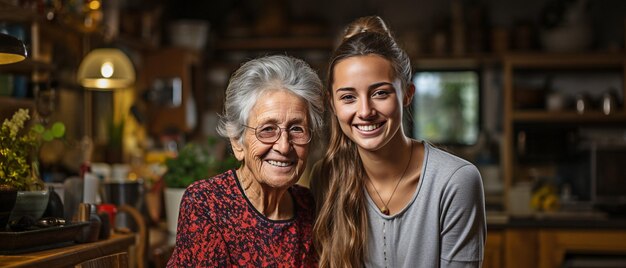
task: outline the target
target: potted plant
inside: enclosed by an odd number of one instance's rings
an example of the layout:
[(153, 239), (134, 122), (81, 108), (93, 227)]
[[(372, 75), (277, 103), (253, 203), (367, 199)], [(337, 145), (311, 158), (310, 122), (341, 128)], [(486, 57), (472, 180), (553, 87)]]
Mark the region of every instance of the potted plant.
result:
[(179, 151), (177, 156), (166, 160), (165, 163), (167, 170), (163, 177), (165, 188), (165, 205), (168, 230), (172, 233), (176, 233), (179, 205), (186, 188), (194, 182), (198, 180), (202, 180), (221, 173), (238, 165), (238, 161), (232, 154), (224, 155), (215, 138), (210, 137), (205, 145), (193, 142), (188, 143)]
[(20, 109), (14, 113), (11, 119), (5, 119), (0, 128), (0, 193), (3, 204), (1, 208), (5, 211), (0, 211), (0, 230), (4, 227), (9, 218), (20, 214), (32, 215), (36, 218), (40, 217), (46, 207), (49, 194), (39, 176), (37, 160), (36, 156), (42, 142), (62, 137), (65, 132), (65, 126), (58, 122), (47, 128), (40, 124), (34, 124), (29, 128), (25, 127), (30, 117), (28, 109)]
[(123, 117), (119, 122), (115, 122), (115, 120), (111, 121), (109, 127), (109, 141), (107, 145), (105, 150), (106, 154), (105, 159), (106, 157), (106, 162), (111, 163), (123, 163), (123, 136), (125, 124), (125, 120)]

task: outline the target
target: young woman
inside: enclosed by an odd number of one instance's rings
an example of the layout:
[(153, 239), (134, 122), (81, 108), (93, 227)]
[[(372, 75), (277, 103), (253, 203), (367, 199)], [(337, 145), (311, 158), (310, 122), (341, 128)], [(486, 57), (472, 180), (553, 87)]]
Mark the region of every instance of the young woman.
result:
[(357, 19), (347, 27), (343, 41), (335, 51), (329, 66), (326, 98), (332, 110), (329, 146), (324, 157), (315, 167), (311, 185), (318, 202), (318, 217), (314, 227), (314, 239), (320, 256), (319, 265), (325, 267), (481, 267), (486, 231), (483, 188), (480, 175), (475, 166), (468, 162), (434, 147), (427, 142), (414, 140), (406, 136), (402, 126), (403, 108), (410, 105), (415, 88), (411, 81), (411, 65), (406, 53), (398, 46), (382, 19), (376, 16)]

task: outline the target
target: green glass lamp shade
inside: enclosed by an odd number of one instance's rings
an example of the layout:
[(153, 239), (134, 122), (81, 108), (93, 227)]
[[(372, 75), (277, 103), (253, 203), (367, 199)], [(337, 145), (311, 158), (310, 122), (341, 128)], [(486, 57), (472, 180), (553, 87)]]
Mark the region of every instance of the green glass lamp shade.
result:
[(85, 56), (79, 67), (77, 75), (77, 80), (84, 88), (95, 90), (109, 90), (121, 88), (126, 88), (132, 86), (135, 81), (135, 71), (131, 61), (123, 52), (118, 49), (110, 48), (100, 48), (92, 51)]
[(5, 34), (0, 32), (0, 64), (8, 64), (18, 62), (23, 60), (27, 57), (27, 52), (24, 43), (18, 39), (10, 35)]

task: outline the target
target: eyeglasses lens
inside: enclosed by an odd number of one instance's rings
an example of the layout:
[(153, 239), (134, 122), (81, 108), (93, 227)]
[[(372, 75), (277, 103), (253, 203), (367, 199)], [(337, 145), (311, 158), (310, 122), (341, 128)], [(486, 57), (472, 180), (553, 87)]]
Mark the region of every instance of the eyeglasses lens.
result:
[(292, 143), (301, 145), (306, 144), (311, 140), (310, 132), (307, 128), (300, 126), (295, 125), (288, 128), (281, 128), (274, 124), (265, 124), (267, 125), (258, 126), (255, 130), (256, 137), (262, 142), (267, 143), (271, 143), (275, 142), (279, 139), (281, 134), (284, 129), (289, 133), (289, 139)]

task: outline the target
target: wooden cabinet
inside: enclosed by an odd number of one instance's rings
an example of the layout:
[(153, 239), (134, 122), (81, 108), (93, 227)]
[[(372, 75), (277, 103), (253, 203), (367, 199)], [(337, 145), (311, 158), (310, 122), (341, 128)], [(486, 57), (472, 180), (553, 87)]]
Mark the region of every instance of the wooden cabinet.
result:
[[(530, 181), (529, 169), (537, 169), (521, 165), (518, 155), (525, 147), (526, 137), (523, 132), (516, 129), (520, 126), (534, 124), (544, 129), (565, 126), (575, 128), (592, 124), (596, 127), (621, 124), (626, 123), (626, 110), (622, 106), (608, 114), (604, 114), (601, 107), (587, 108), (578, 112), (576, 107), (566, 106), (556, 109), (547, 105), (547, 93), (549, 85), (544, 84), (540, 90), (523, 89), (520, 85), (526, 77), (519, 75), (523, 72), (532, 72), (548, 76), (556, 72), (574, 72), (574, 76), (584, 79), (596, 73), (608, 72), (616, 75), (621, 82), (620, 88), (616, 88), (618, 98), (617, 103), (626, 104), (626, 85), (623, 80), (626, 75), (626, 59), (623, 53), (552, 54), (539, 53), (531, 54), (515, 54), (505, 55), (502, 60), (503, 66), (504, 111), (503, 126), (503, 139), (501, 160), (504, 180), (504, 206), (508, 204), (510, 190), (520, 181)], [(558, 154), (555, 144), (563, 143), (568, 137), (556, 135), (539, 135), (543, 145), (551, 148), (549, 154)], [(588, 91), (581, 94), (598, 94), (607, 88), (589, 88), (584, 85), (577, 85)], [(523, 96), (533, 91), (539, 93), (539, 97), (530, 96)], [(571, 144), (567, 144), (567, 149), (571, 149)], [(535, 98), (530, 101), (523, 98)], [(538, 163), (542, 165), (555, 163)]]
[(626, 230), (601, 230), (579, 229), (521, 228), (511, 228), (504, 231), (504, 267), (511, 268), (520, 267), (534, 267), (545, 268), (562, 267), (566, 259), (566, 254), (570, 253), (577, 254), (626, 254)]
[[(526, 226), (511, 226), (491, 228), (488, 231), (484, 255), (483, 268), (516, 268), (537, 267), (541, 268), (570, 267), (564, 264), (578, 260), (600, 260), (609, 256), (624, 256), (626, 252), (626, 228), (587, 228), (565, 227), (569, 223), (560, 223), (561, 227), (551, 227), (550, 224), (544, 225), (538, 221)], [(608, 223), (588, 223), (592, 226), (597, 225), (608, 224)], [(584, 267), (596, 267), (590, 264)], [(616, 227), (619, 223), (609, 225)]]
[(147, 95), (150, 100), (148, 104), (148, 123), (151, 134), (156, 136), (161, 135), (169, 130), (176, 130), (182, 133), (189, 133), (197, 126), (199, 116), (197, 110), (202, 104), (198, 105), (199, 96), (203, 91), (204, 86), (202, 82), (202, 54), (181, 48), (166, 48), (146, 54), (141, 76), (144, 84), (148, 87)]
[(484, 251), (483, 268), (503, 268), (503, 260), (504, 252), (503, 254), (504, 232), (501, 230), (488, 230), (486, 241), (485, 249)]
[(539, 261), (538, 250), (538, 246), (537, 229), (528, 228), (520, 229), (511, 229), (504, 230), (503, 235), (503, 253), (504, 267), (511, 268), (517, 268), (536, 267)]

